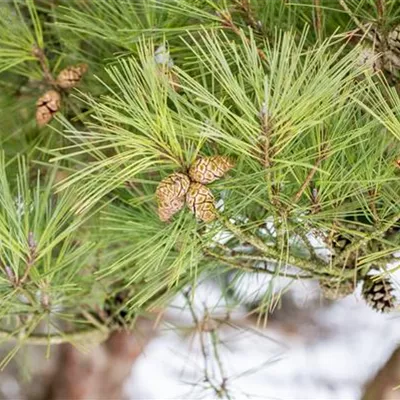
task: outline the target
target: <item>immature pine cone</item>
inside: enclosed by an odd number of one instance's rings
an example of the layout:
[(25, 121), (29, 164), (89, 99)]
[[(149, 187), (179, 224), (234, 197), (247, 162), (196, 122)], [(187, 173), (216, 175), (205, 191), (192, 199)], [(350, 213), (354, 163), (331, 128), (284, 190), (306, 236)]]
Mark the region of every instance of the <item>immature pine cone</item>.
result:
[(181, 173), (173, 173), (160, 182), (156, 190), (156, 196), (158, 204), (158, 210), (159, 216), (162, 221), (167, 221), (184, 206), (185, 200), (185, 196), (189, 189), (190, 181), (188, 177)]
[(203, 184), (207, 184), (212, 182), (222, 177), (225, 173), (231, 169), (234, 165), (231, 159), (225, 156), (212, 156), (210, 157), (205, 157), (197, 159), (191, 167), (190, 166), (189, 175), (193, 182), (197, 182)]
[(382, 313), (390, 312), (395, 306), (395, 297), (393, 293), (393, 288), (391, 283), (389, 279), (379, 278), (381, 279), (375, 280), (371, 279), (371, 277), (368, 277), (364, 280), (362, 293), (365, 300), (372, 308), (379, 312), (384, 312)]
[(80, 81), (84, 73), (86, 73), (88, 66), (87, 64), (79, 64), (79, 65), (67, 67), (60, 72), (57, 78), (57, 85), (64, 89), (69, 89), (75, 87)]
[(57, 91), (53, 90), (49, 90), (42, 96), (37, 100), (36, 105), (37, 108), (36, 113), (36, 120), (39, 127), (47, 125), (52, 119), (55, 113), (60, 109), (61, 101), (61, 96)]
[(210, 190), (205, 186), (199, 183), (192, 183), (186, 195), (186, 200), (188, 207), (195, 216), (199, 219), (205, 222), (210, 222), (214, 220), (217, 216), (214, 202), (214, 197)]

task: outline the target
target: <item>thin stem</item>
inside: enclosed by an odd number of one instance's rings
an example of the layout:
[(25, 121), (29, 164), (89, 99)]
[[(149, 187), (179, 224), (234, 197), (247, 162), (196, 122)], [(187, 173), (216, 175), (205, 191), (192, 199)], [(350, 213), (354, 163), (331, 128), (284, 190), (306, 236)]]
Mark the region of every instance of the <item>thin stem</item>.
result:
[(315, 277), (312, 275), (306, 275), (292, 274), (275, 270), (270, 270), (267, 268), (258, 268), (246, 265), (237, 261), (241, 259), (252, 261), (252, 263), (258, 261), (266, 263), (275, 263), (279, 262), (275, 259), (259, 256), (255, 256), (240, 254), (233, 256), (224, 256), (210, 251), (206, 251), (206, 254), (220, 261), (225, 264), (230, 266), (236, 269), (242, 270), (246, 272), (259, 273), (266, 273), (271, 275), (294, 279), (312, 279)]
[(359, 21), (357, 17), (355, 17), (353, 13), (346, 3), (345, 0), (339, 0), (339, 3), (341, 6), (351, 18), (357, 26), (362, 32), (367, 33), (365, 28), (363, 24)]
[[(72, 342), (87, 341), (93, 342), (97, 340), (102, 341), (106, 340), (109, 335), (109, 332), (101, 331), (97, 329), (89, 329), (75, 332), (59, 334), (35, 333), (30, 333), (29, 337), (24, 337), (23, 340), (25, 343), (35, 345), (50, 345), (66, 343)], [(15, 332), (6, 330), (4, 329), (0, 329), (0, 340), (11, 341), (20, 341), (21, 339)]]
[[(245, 35), (242, 32), (233, 21), (232, 18), (231, 14), (229, 12), (225, 11), (220, 13), (220, 17), (222, 18), (222, 24), (226, 27), (230, 29), (237, 35), (246, 41), (246, 43), (250, 46), (251, 46), (251, 42), (249, 38)], [(266, 55), (261, 49), (257, 48), (257, 52), (259, 56), (263, 61), (267, 61), (267, 59)]]
[(322, 15), (321, 4), (321, 0), (313, 0), (314, 4), (315, 14), (315, 27), (316, 33), (319, 39), (323, 38), (322, 37)]
[(36, 252), (36, 247), (37, 245), (34, 239), (33, 234), (32, 232), (29, 232), (28, 239), (28, 246), (29, 248), (25, 271), (23, 277), (16, 282), (17, 286), (21, 286), (27, 279), (29, 275), (31, 269), (34, 265), (36, 260), (37, 255)]
[(378, 18), (378, 24), (381, 26), (383, 22), (384, 18), (385, 10), (385, 1), (383, 0), (377, 0), (375, 1), (377, 10)]
[(32, 53), (38, 60), (41, 66), (42, 71), (45, 79), (50, 85), (56, 85), (56, 82), (48, 66), (48, 61), (46, 56), (44, 50), (37, 46), (35, 46), (32, 52)]
[(203, 356), (204, 366), (203, 370), (204, 376), (205, 381), (208, 382), (211, 387), (217, 395), (220, 393), (220, 389), (213, 383), (209, 375), (208, 358), (208, 353), (206, 345), (204, 339), (204, 334), (201, 323), (194, 310), (192, 303), (190, 299), (190, 292), (186, 290), (183, 294), (187, 302), (192, 318), (194, 322), (199, 335), (201, 351)]
[[(274, 248), (265, 244), (262, 240), (255, 236), (244, 233), (240, 228), (236, 226), (227, 219), (221, 218), (221, 220), (225, 227), (237, 236), (242, 242), (246, 242), (250, 244), (263, 253), (266, 257), (270, 257), (278, 263), (282, 260), (281, 253)], [(292, 265), (307, 271), (319, 271), (327, 273), (332, 274), (332, 271), (328, 270), (329, 265), (321, 261), (304, 259), (291, 255), (287, 255), (284, 261), (288, 264)]]
[(328, 155), (325, 148), (324, 147), (321, 151), (319, 156), (311, 170), (309, 172), (300, 188), (293, 198), (292, 203), (296, 204), (300, 199), (304, 192), (306, 190), (318, 169), (322, 161), (326, 159)]
[(254, 13), (251, 7), (250, 2), (249, 0), (236, 0), (236, 3), (243, 13), (246, 20), (247, 24), (251, 26), (253, 30), (261, 34), (264, 34), (262, 24), (260, 20), (256, 20)]

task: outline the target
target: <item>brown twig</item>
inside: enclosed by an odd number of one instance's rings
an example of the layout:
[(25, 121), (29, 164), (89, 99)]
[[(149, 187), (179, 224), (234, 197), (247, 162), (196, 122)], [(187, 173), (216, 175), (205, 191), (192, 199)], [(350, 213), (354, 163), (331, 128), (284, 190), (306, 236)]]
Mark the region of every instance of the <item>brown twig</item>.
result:
[[(251, 46), (251, 41), (237, 26), (232, 19), (232, 17), (230, 13), (226, 11), (219, 14), (222, 20), (222, 25), (228, 28), (234, 32), (234, 33), (240, 37), (245, 40), (248, 45)], [(267, 61), (267, 59), (266, 55), (261, 49), (257, 48), (256, 49), (259, 56), (263, 61)]]
[(379, 222), (380, 219), (378, 214), (376, 206), (377, 191), (376, 189), (374, 190), (369, 191), (370, 203), (369, 201), (370, 208), (372, 212), (375, 222)]
[(44, 50), (37, 46), (35, 46), (32, 52), (32, 53), (38, 60), (40, 64), (45, 80), (51, 85), (55, 86), (56, 82), (50, 70), (48, 65), (48, 61), (46, 56)]
[(322, 35), (322, 15), (321, 4), (321, 0), (313, 0), (314, 4), (315, 12), (315, 21), (314, 19), (315, 24), (315, 28), (318, 38), (321, 39)]
[(385, 4), (384, 0), (376, 0), (376, 5), (378, 17), (378, 21), (379, 25), (382, 25), (383, 19), (384, 21), (385, 9)]
[(268, 105), (264, 104), (260, 113), (261, 131), (261, 136), (263, 143), (263, 165), (266, 169), (271, 167), (271, 145), (270, 147), (271, 141), (271, 126), (268, 113), (267, 106)]
[(201, 321), (198, 317), (194, 309), (192, 302), (190, 298), (190, 291), (184, 291), (183, 294), (185, 298), (187, 303), (194, 323), (197, 331), (199, 335), (200, 345), (203, 358), (204, 365), (203, 367), (204, 381), (208, 383), (219, 399), (223, 393), (228, 398), (230, 397), (226, 391), (227, 378), (224, 375), (223, 370), (220, 364), (220, 359), (217, 352), (217, 363), (220, 368), (221, 382), (217, 386), (214, 382), (209, 372), (209, 354), (208, 347), (205, 341), (204, 333), (215, 333), (215, 326), (211, 325), (210, 328), (209, 315), (207, 311), (204, 318)]
[(323, 148), (320, 153), (320, 154), (313, 167), (309, 172), (306, 178), (298, 191), (295, 195), (292, 201), (293, 204), (296, 204), (300, 199), (302, 195), (309, 185), (314, 176), (323, 160), (325, 160), (328, 155), (326, 148)]
[(35, 263), (37, 254), (36, 253), (36, 247), (37, 245), (34, 239), (33, 234), (32, 232), (29, 232), (28, 237), (28, 246), (29, 248), (25, 271), (23, 277), (17, 280), (17, 286), (20, 286), (25, 282), (29, 275), (29, 273), (34, 264)]
[(236, 3), (241, 11), (243, 12), (245, 19), (248, 25), (252, 27), (253, 30), (261, 34), (264, 34), (262, 24), (260, 20), (256, 20), (254, 13), (251, 7), (250, 2), (249, 0), (236, 0)]

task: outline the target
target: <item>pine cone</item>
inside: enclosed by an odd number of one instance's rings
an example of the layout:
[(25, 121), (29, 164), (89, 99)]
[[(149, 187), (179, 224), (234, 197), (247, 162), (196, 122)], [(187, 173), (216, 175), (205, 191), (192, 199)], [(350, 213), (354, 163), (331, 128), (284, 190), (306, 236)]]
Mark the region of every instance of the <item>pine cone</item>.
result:
[(79, 64), (79, 65), (67, 67), (60, 72), (57, 78), (57, 85), (64, 89), (69, 89), (75, 87), (80, 81), (84, 73), (86, 73), (88, 66), (87, 64)]
[(212, 182), (222, 177), (225, 173), (231, 169), (234, 165), (232, 161), (229, 157), (223, 156), (213, 156), (209, 157), (198, 158), (190, 168), (189, 173), (190, 178), (195, 182), (203, 184), (207, 184)]
[(61, 96), (57, 91), (53, 90), (49, 90), (42, 96), (37, 100), (36, 105), (37, 108), (36, 113), (36, 120), (39, 127), (47, 125), (52, 119), (55, 113), (60, 109), (61, 101)]
[(181, 173), (173, 173), (160, 182), (156, 190), (156, 194), (158, 205), (158, 213), (161, 221), (167, 221), (176, 213), (183, 208), (185, 201), (185, 196), (189, 189), (190, 181), (188, 177)]
[(362, 293), (365, 300), (372, 308), (379, 312), (384, 312), (382, 313), (390, 312), (395, 306), (395, 297), (393, 293), (393, 287), (389, 279), (381, 278), (377, 280), (373, 280), (372, 277), (368, 277), (364, 280)]
[(173, 173), (167, 177), (162, 180), (159, 184), (156, 190), (156, 196), (159, 202), (164, 203), (168, 202), (171, 200), (185, 196), (188, 190), (190, 185), (190, 181), (188, 177), (181, 173)]
[(167, 202), (159, 202), (158, 207), (158, 214), (161, 221), (165, 222), (169, 220), (172, 216), (182, 209), (185, 203), (185, 197), (179, 197)]
[(335, 300), (340, 299), (352, 294), (355, 289), (355, 284), (353, 280), (347, 280), (338, 282), (334, 280), (322, 279), (319, 282), (320, 288), (322, 292), (324, 298), (331, 300)]
[(395, 52), (400, 53), (400, 25), (397, 25), (388, 35), (388, 39), (387, 39), (390, 50), (391, 50)]
[(205, 186), (199, 183), (192, 183), (190, 186), (186, 196), (186, 201), (189, 208), (194, 215), (199, 219), (205, 222), (210, 222), (214, 220), (217, 216), (214, 202), (214, 197), (210, 190)]
[(357, 64), (361, 67), (367, 72), (367, 71), (371, 73), (377, 72), (377, 71), (382, 69), (382, 62), (379, 56), (372, 48), (366, 47), (361, 50), (361, 51), (358, 57)]

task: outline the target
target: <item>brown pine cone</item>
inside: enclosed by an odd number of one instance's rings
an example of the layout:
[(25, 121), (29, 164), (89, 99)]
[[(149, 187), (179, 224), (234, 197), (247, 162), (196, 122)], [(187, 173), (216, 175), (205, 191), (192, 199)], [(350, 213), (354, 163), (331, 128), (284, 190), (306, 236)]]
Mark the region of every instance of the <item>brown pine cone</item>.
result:
[(393, 293), (393, 287), (389, 279), (382, 278), (376, 279), (372, 279), (372, 277), (368, 277), (364, 280), (362, 293), (365, 300), (373, 309), (379, 312), (386, 313), (392, 311), (395, 306), (396, 299)]
[(214, 197), (210, 190), (205, 186), (199, 183), (192, 183), (186, 195), (186, 200), (188, 207), (193, 214), (199, 219), (205, 222), (212, 222), (217, 216), (216, 210), (215, 208)]
[(156, 196), (158, 201), (163, 203), (177, 198), (184, 197), (189, 189), (190, 181), (188, 177), (184, 174), (180, 173), (173, 173), (167, 177), (162, 180), (159, 184), (156, 190)]
[(189, 189), (190, 181), (188, 177), (181, 173), (173, 173), (160, 182), (156, 190), (156, 195), (158, 206), (158, 213), (161, 221), (167, 221), (176, 213), (183, 208), (185, 201), (185, 196)]
[(162, 202), (158, 204), (158, 214), (161, 221), (165, 222), (169, 220), (172, 216), (182, 209), (185, 203), (185, 197), (179, 197), (166, 202)]
[(57, 78), (57, 85), (64, 89), (69, 89), (77, 86), (81, 79), (84, 73), (86, 73), (88, 66), (87, 64), (81, 64), (74, 66), (70, 66), (62, 70), (59, 74)]
[(235, 165), (230, 158), (225, 156), (212, 156), (210, 157), (206, 157), (198, 158), (190, 168), (189, 173), (190, 178), (195, 182), (203, 184), (207, 184), (212, 182), (220, 178)]
[(42, 127), (48, 124), (52, 119), (55, 113), (60, 109), (61, 103), (61, 96), (57, 91), (53, 90), (49, 90), (42, 96), (37, 100), (36, 105), (37, 109), (36, 112), (36, 120), (39, 127)]

